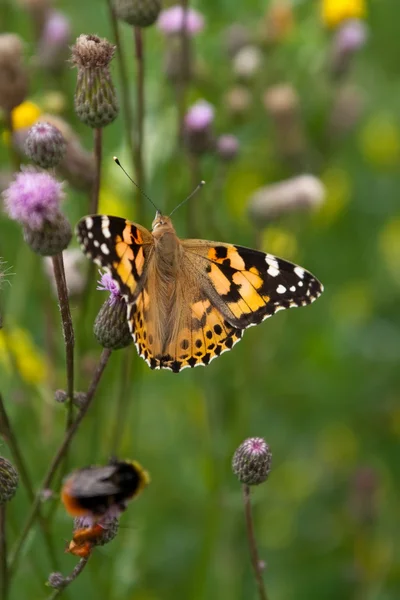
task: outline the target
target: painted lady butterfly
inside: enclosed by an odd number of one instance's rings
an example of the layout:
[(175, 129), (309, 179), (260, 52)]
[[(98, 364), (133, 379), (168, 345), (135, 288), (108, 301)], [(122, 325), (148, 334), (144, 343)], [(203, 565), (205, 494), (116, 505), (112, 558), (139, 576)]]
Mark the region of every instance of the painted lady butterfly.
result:
[(138, 352), (152, 369), (169, 369), (177, 373), (184, 368), (207, 364), (224, 352), (229, 350), (240, 340), (245, 329), (260, 323), (280, 310), (308, 305), (321, 295), (323, 287), (315, 277), (303, 268), (269, 254), (236, 245), (202, 240), (178, 238), (170, 218), (157, 211), (151, 232), (145, 228), (121, 218), (101, 215), (87, 216), (78, 223), (77, 236), (84, 252), (97, 264), (109, 272), (127, 303), (127, 318)]

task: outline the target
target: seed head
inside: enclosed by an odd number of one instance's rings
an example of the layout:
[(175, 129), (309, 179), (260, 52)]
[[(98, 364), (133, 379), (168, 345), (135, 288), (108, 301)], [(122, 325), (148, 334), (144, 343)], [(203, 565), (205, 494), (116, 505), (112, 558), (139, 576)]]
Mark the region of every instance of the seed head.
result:
[(39, 121), (30, 128), (25, 144), (25, 150), (28, 157), (37, 165), (43, 168), (48, 168), (57, 166), (65, 155), (66, 151), (66, 142), (61, 132), (55, 127), (49, 123), (43, 121)]
[(268, 477), (271, 467), (271, 460), (272, 456), (268, 445), (263, 438), (249, 438), (242, 443), (235, 452), (232, 461), (232, 468), (234, 473), (238, 478), (241, 483), (248, 485), (257, 485), (263, 483)]
[(106, 40), (94, 35), (80, 35), (72, 49), (72, 62), (78, 69), (77, 84), (75, 94), (75, 110), (79, 119), (90, 127), (95, 128), (104, 127), (113, 121), (118, 113), (118, 103), (115, 88), (110, 74), (109, 65), (114, 55), (115, 47)]
[(3, 457), (0, 457), (0, 506), (11, 500), (15, 494), (18, 486), (19, 477), (17, 472), (13, 466), (10, 461)]
[(143, 27), (147, 27), (155, 23), (161, 11), (161, 0), (114, 0), (113, 3), (114, 8), (117, 18), (133, 26)]

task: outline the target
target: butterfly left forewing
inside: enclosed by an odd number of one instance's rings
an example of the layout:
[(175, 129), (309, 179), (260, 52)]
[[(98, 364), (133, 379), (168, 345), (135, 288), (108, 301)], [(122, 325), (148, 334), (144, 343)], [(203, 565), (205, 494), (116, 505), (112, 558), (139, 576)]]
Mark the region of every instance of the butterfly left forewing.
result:
[(81, 219), (76, 228), (77, 238), (85, 254), (110, 274), (117, 285), (122, 295), (130, 302), (135, 298), (145, 278), (147, 267), (153, 250), (154, 242), (152, 234), (145, 228), (122, 218), (103, 215), (92, 215)]

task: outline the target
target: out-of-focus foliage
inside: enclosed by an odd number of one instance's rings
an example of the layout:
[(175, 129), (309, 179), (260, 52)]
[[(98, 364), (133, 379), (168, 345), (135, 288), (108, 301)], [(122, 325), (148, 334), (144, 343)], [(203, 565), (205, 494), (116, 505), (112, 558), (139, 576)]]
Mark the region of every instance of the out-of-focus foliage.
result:
[[(118, 421), (118, 399), (124, 379), (124, 352), (131, 352), (129, 383), (124, 389), (122, 428), (118, 429), (118, 456), (137, 458), (151, 474), (152, 483), (123, 516), (117, 539), (94, 552), (86, 570), (68, 590), (69, 596), (118, 600), (249, 600), (257, 597), (246, 545), (241, 490), (229, 467), (234, 450), (248, 436), (264, 436), (274, 456), (269, 480), (253, 492), (256, 533), (262, 558), (266, 561), (265, 579), (271, 600), (333, 599), (394, 600), (400, 597), (399, 529), (400, 345), (399, 293), (400, 279), (400, 105), (398, 0), (347, 1), (350, 14), (338, 15), (346, 1), (284, 0), (234, 2), (201, 0), (194, 5), (205, 17), (205, 29), (192, 40), (199, 75), (189, 86), (188, 105), (203, 97), (215, 107), (215, 132), (235, 134), (241, 143), (238, 158), (226, 164), (210, 153), (201, 159), (199, 174), (208, 183), (195, 200), (196, 230), (201, 237), (258, 247), (297, 262), (319, 276), (326, 291), (312, 307), (281, 313), (245, 334), (242, 343), (204, 369), (186, 370), (178, 375), (151, 371), (132, 348), (114, 352), (93, 404), (68, 456), (70, 469), (109, 460)], [(32, 478), (38, 487), (65, 429), (65, 408), (53, 401), (54, 389), (65, 387), (64, 349), (57, 301), (43, 261), (23, 243), (20, 228), (0, 212), (0, 256), (12, 270), (1, 282), (0, 387)], [(155, 27), (146, 31), (145, 189), (157, 205), (169, 211), (191, 191), (192, 181), (187, 157), (176, 149), (175, 91), (163, 72), (167, 43)], [(30, 93), (15, 113), (15, 128), (24, 127), (39, 111), (61, 115), (79, 133), (86, 149), (93, 147), (92, 133), (74, 115), (73, 98), (76, 75), (69, 65), (49, 71), (35, 62), (35, 27), (23, 2), (2, 1), (0, 28), (22, 35), (30, 71)], [(326, 200), (312, 212), (287, 212), (256, 231), (248, 216), (248, 201), (258, 188), (304, 173), (316, 175), (325, 186)], [(100, 211), (135, 219), (138, 193), (111, 160), (114, 154), (132, 172), (122, 113), (105, 131)], [(85, 391), (100, 350), (92, 334), (93, 322), (104, 296), (92, 278), (85, 321), (79, 318), (82, 299), (77, 295), (70, 298), (77, 339), (76, 390)], [(36, 526), (29, 538), (9, 598), (46, 598), (44, 583), (51, 569)], [(88, 32), (112, 39), (107, 0), (60, 0), (56, 5), (70, 20), (74, 37)], [(366, 40), (345, 65), (337, 37), (344, 18), (365, 18)], [(64, 574), (72, 570), (77, 558), (64, 554), (65, 539), (71, 539), (72, 521), (59, 505), (53, 517), (55, 543)], [(8, 507), (9, 546), (17, 539), (30, 506), (22, 486)], [(240, 66), (227, 52), (227, 28), (235, 24), (246, 27), (254, 53), (242, 56)], [(88, 212), (88, 196), (69, 186), (64, 209), (73, 223)], [(267, 92), (284, 83), (293, 90), (289, 127)], [(131, 30), (121, 26), (131, 88), (135, 92), (135, 68)], [(8, 179), (10, 136), (5, 126), (0, 145), (0, 185)], [(173, 216), (179, 236), (186, 236), (186, 205)], [(231, 99), (233, 88), (246, 99), (239, 115)], [(144, 225), (150, 227), (154, 209), (146, 202)], [(113, 60), (113, 77), (118, 86), (118, 63)], [(10, 458), (6, 443), (0, 444), (0, 454)]]

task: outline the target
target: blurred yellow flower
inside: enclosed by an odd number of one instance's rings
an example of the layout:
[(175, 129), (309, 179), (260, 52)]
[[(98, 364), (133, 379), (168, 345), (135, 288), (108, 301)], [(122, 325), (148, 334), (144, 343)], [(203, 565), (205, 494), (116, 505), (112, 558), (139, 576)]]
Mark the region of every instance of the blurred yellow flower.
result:
[(379, 168), (384, 168), (397, 166), (400, 159), (400, 131), (396, 116), (389, 113), (380, 113), (372, 117), (365, 125), (360, 135), (360, 144), (361, 150), (366, 160), (373, 166)]
[(322, 19), (326, 27), (333, 28), (341, 24), (344, 20), (353, 19), (365, 18), (367, 9), (365, 0), (322, 0)]
[(29, 101), (25, 101), (12, 110), (12, 118), (13, 128), (16, 130), (24, 128), (29, 127), (34, 124), (41, 114), (41, 110), (38, 105), (33, 102)]
[[(12, 118), (13, 129), (16, 130), (23, 129), (32, 126), (37, 120), (41, 114), (41, 110), (38, 105), (30, 101), (25, 101), (13, 109), (11, 114)], [(10, 131), (3, 131), (2, 138), (5, 145), (9, 144), (10, 136)]]
[(25, 330), (14, 328), (9, 331), (0, 330), (0, 363), (4, 365), (6, 369), (12, 369), (11, 361), (15, 361), (17, 367), (20, 375), (25, 382), (32, 385), (38, 385), (43, 383), (47, 374), (46, 360), (34, 343), (30, 334)]
[(282, 228), (276, 227), (268, 227), (263, 233), (261, 246), (263, 251), (283, 257), (289, 260), (293, 260), (296, 256), (298, 248), (297, 240), (291, 232)]

